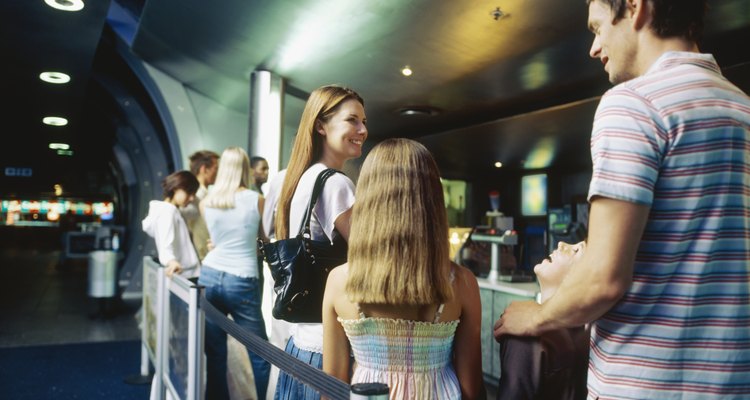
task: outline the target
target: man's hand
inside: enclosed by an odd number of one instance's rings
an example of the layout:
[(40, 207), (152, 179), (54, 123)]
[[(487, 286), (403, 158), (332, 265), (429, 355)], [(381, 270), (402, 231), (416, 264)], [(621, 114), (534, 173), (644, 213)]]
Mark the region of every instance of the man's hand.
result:
[(525, 301), (521, 302), (512, 302), (504, 311), (495, 323), (493, 332), (495, 338), (498, 342), (503, 335), (527, 336), (538, 336), (542, 333), (538, 324), (541, 307), (542, 306), (533, 301)]

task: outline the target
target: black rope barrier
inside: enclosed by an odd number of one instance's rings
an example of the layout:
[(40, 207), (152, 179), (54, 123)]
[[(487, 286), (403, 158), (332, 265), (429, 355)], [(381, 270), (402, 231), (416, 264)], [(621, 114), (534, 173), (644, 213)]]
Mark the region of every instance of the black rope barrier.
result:
[(348, 400), (350, 396), (350, 386), (346, 383), (319, 370), (297, 359), (265, 340), (241, 327), (218, 310), (205, 298), (205, 294), (201, 292), (200, 305), (207, 318), (217, 325), (248, 348), (248, 349), (293, 377), (316, 390), (323, 396), (335, 400)]

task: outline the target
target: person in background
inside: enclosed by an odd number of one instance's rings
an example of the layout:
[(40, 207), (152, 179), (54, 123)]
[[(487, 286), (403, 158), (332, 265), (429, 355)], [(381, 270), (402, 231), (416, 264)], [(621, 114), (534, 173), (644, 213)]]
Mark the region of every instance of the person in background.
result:
[[(221, 154), (215, 186), (200, 204), (201, 213), (206, 222), (213, 246), (205, 258), (199, 284), (205, 286), (206, 299), (220, 311), (231, 316), (238, 325), (267, 340), (264, 321), (261, 310), (261, 295), (256, 243), (258, 235), (262, 236), (261, 217), (263, 197), (249, 189), (252, 182), (248, 157), (245, 151), (238, 147), (229, 147)], [(206, 344), (207, 368), (206, 399), (229, 399), (227, 383), (227, 341), (225, 332), (211, 321), (206, 321)], [(248, 352), (254, 375), (256, 392), (259, 399), (265, 399), (270, 368), (270, 364), (255, 353)]]
[[(589, 332), (584, 326), (569, 328), (563, 328), (542, 333), (541, 337), (526, 337), (505, 335), (500, 338), (500, 363), (501, 371), (497, 394), (497, 400), (580, 400), (587, 397), (586, 378), (588, 368)], [(575, 261), (581, 258), (587, 245), (583, 241), (573, 245), (561, 241), (553, 253), (533, 268), (540, 287), (542, 304), (548, 300), (555, 292)]]
[[(199, 186), (199, 182), (191, 172), (183, 170), (172, 173), (163, 179), (162, 184), (164, 200), (150, 200), (148, 215), (142, 222), (142, 230), (155, 240), (159, 263), (166, 268), (165, 272), (168, 277), (172, 277), (176, 273), (186, 278), (196, 278), (200, 272), (200, 261), (190, 239), (190, 235), (185, 220), (177, 208), (184, 207), (192, 201)], [(156, 381), (152, 380), (150, 399), (157, 399)]]
[(142, 222), (142, 229), (155, 240), (159, 263), (166, 267), (166, 274), (171, 277), (175, 272), (188, 278), (199, 276), (200, 262), (191, 240), (185, 221), (177, 207), (183, 207), (192, 201), (199, 186), (199, 182), (191, 172), (183, 170), (172, 173), (163, 179), (162, 184), (164, 200), (150, 200), (148, 215)]
[[(313, 91), (306, 102), (278, 202), (275, 223), (276, 239), (284, 239), (297, 234), (311, 197), (315, 181), (320, 172), (327, 168), (342, 169), (345, 161), (362, 156), (362, 146), (368, 135), (363, 99), (351, 89), (339, 86), (331, 85), (321, 87)], [(338, 173), (328, 179), (314, 208), (311, 220), (311, 235), (313, 240), (332, 240), (339, 235), (346, 241), (349, 236), (349, 222), (354, 201), (354, 184), (346, 175)], [(284, 351), (317, 368), (322, 368), (323, 324), (291, 324), (291, 336)], [(295, 399), (318, 399), (321, 395), (282, 371), (279, 376), (275, 396), (278, 400)]]
[(267, 161), (264, 157), (254, 156), (250, 158), (250, 165), (252, 170), (254, 182), (253, 190), (255, 190), (261, 194), (263, 194), (262, 189), (262, 185), (267, 182), (269, 173), (269, 166)]
[[(254, 156), (250, 158), (250, 165), (253, 181), (253, 183), (250, 189), (255, 191), (261, 195), (263, 195), (262, 186), (268, 179), (269, 167), (268, 162), (262, 157)], [(261, 291), (264, 285), (263, 268), (263, 257), (259, 252), (258, 257), (258, 265), (261, 266), (260, 273)], [(267, 229), (266, 229), (264, 224), (264, 234)], [(270, 204), (271, 208), (276, 204)]]
[(274, 176), (269, 183), (267, 191), (265, 195), (265, 205), (262, 217), (264, 232), (269, 239), (275, 238), (275, 217), (278, 199), (286, 174), (287, 169), (283, 169)]
[(65, 213), (60, 216), (59, 222), (59, 226), (61, 241), (61, 249), (56, 268), (61, 269), (66, 269), (68, 265), (67, 249), (70, 232), (78, 231), (78, 222), (74, 209), (68, 209)]
[[(348, 383), (382, 382), (389, 385), (391, 399), (472, 399), (485, 397), (482, 374), (481, 335), (481, 305), (477, 280), (471, 271), (450, 261), (447, 216), (438, 167), (428, 150), (422, 145), (410, 139), (389, 139), (375, 146), (364, 161), (357, 188), (357, 200), (353, 208), (348, 262), (332, 270), (328, 278), (323, 305), (323, 370)], [(353, 375), (350, 380), (350, 353), (354, 355)]]
[(189, 158), (191, 171), (196, 177), (200, 185), (193, 201), (186, 206), (181, 208), (180, 210), (188, 225), (194, 246), (201, 260), (205, 257), (208, 251), (208, 234), (205, 223), (200, 214), (199, 207), (199, 203), (208, 194), (208, 186), (213, 185), (217, 175), (218, 161), (219, 155), (213, 151), (205, 150), (194, 152)]
[(737, 399), (750, 397), (750, 226), (750, 169), (748, 163), (750, 136), (750, 98), (725, 78), (712, 55), (698, 52), (706, 4), (705, 0), (588, 0), (588, 26), (595, 36), (589, 55), (600, 60), (614, 86), (601, 99), (594, 118), (591, 142), (593, 173), (589, 191), (590, 211), (587, 250), (573, 266), (554, 295), (543, 303), (512, 302), (495, 325), (495, 335), (539, 335), (547, 331), (593, 323), (588, 380), (589, 398), (680, 399)]

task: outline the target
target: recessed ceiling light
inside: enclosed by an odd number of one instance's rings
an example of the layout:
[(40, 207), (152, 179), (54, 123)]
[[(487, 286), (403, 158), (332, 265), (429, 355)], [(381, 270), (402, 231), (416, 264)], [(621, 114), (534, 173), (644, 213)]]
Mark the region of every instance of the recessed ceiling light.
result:
[(503, 166), (502, 162), (498, 162), (500, 161), (496, 162), (495, 161), (494, 166), (497, 168), (501, 168)]
[(490, 14), (496, 21), (503, 18), (508, 16), (509, 14), (501, 10), (500, 7), (496, 7), (494, 10), (490, 11)]
[(407, 77), (412, 75), (413, 73), (412, 69), (407, 65), (401, 69), (402, 76), (407, 76)]
[(48, 125), (55, 126), (64, 126), (68, 124), (68, 120), (64, 118), (60, 117), (53, 116), (43, 117), (43, 123)]
[(67, 144), (63, 143), (50, 143), (49, 146), (50, 149), (57, 150), (67, 150), (71, 147)]
[(398, 110), (398, 113), (403, 116), (434, 116), (439, 114), (441, 111), (433, 107), (427, 106), (408, 106)]
[(62, 84), (66, 83), (70, 81), (70, 76), (64, 73), (60, 72), (49, 71), (47, 72), (43, 72), (38, 76), (41, 80), (49, 83), (58, 84)]
[(45, 0), (45, 3), (51, 7), (59, 10), (68, 11), (79, 11), (84, 8), (84, 4), (83, 0)]

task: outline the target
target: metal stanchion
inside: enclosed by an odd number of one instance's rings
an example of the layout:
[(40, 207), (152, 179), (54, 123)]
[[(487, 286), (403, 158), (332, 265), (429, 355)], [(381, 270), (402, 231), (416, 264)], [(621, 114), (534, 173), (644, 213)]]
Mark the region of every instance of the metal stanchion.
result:
[(203, 369), (204, 335), (205, 317), (203, 312), (200, 308), (200, 297), (204, 289), (204, 286), (194, 285), (190, 287), (189, 296), (189, 325), (188, 348), (188, 390), (187, 394), (188, 400), (197, 400), (202, 399), (202, 394), (203, 388), (202, 381)]
[(157, 317), (156, 330), (157, 334), (156, 353), (154, 380), (154, 390), (156, 394), (155, 400), (165, 400), (166, 389), (163, 380), (164, 364), (167, 354), (166, 346), (168, 333), (166, 327), (167, 305), (165, 299), (166, 295), (165, 284), (166, 276), (164, 268), (158, 268), (157, 293)]
[(389, 400), (389, 388), (387, 384), (381, 383), (359, 383), (351, 385), (350, 400)]

